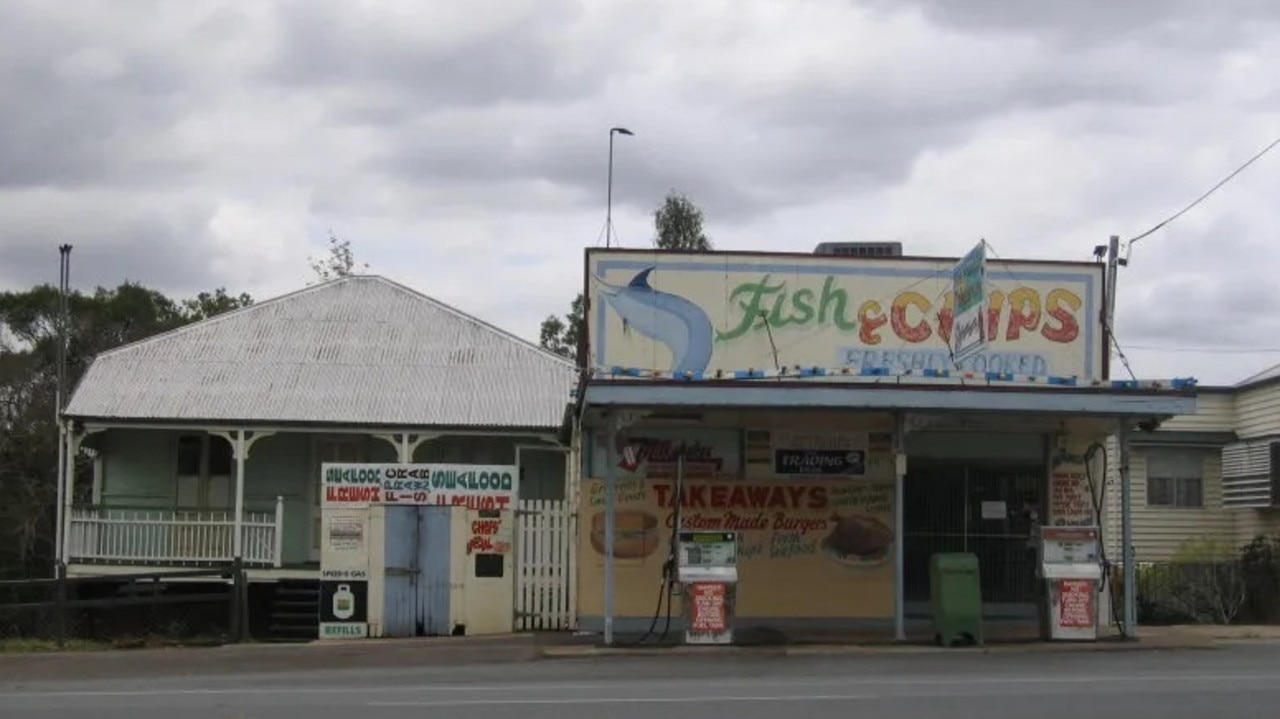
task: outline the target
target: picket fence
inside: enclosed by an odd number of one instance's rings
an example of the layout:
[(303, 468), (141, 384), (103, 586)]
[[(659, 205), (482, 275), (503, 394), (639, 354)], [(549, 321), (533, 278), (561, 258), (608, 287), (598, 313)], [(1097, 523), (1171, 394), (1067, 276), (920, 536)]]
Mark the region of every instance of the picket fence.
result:
[(576, 629), (576, 572), (577, 552), (576, 513), (568, 502), (548, 500), (520, 500), (517, 509), (518, 522), (516, 596), (516, 624), (519, 631), (567, 631)]

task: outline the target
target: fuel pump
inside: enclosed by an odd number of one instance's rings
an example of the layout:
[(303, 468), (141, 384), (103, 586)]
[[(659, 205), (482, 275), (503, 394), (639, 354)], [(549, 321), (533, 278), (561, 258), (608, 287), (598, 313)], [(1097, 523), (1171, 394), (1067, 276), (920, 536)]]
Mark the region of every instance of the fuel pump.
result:
[(1041, 527), (1040, 572), (1047, 584), (1049, 640), (1096, 640), (1098, 635), (1097, 616), (1097, 603), (1100, 584), (1103, 576), (1100, 552), (1100, 530), (1095, 527)]
[(679, 532), (678, 575), (683, 599), (682, 612), (685, 622), (685, 642), (691, 644), (731, 644), (733, 640), (733, 619), (736, 606), (738, 537), (736, 532)]
[[(1100, 603), (1109, 604), (1116, 623), (1120, 623), (1109, 595), (1110, 562), (1106, 556), (1102, 512), (1106, 495), (1107, 454), (1104, 445), (1093, 443), (1084, 451), (1083, 464), (1094, 522), (1086, 526), (1041, 526), (1038, 531), (1036, 571), (1040, 586), (1040, 614), (1042, 635), (1049, 640), (1095, 641), (1098, 637), (1101, 620)], [(1103, 479), (1101, 486), (1094, 476), (1093, 462), (1100, 454), (1102, 462), (1101, 474)]]

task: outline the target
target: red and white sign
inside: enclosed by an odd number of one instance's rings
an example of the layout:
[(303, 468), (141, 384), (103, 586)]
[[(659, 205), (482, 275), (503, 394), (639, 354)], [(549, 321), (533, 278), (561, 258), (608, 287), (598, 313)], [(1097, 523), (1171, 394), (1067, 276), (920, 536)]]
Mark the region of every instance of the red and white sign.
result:
[(727, 631), (726, 612), (726, 588), (724, 583), (716, 582), (697, 582), (689, 584), (686, 589), (692, 598), (691, 604), (690, 631), (702, 634), (720, 634)]
[(614, 449), (617, 453), (613, 469), (606, 464), (607, 440), (599, 435), (596, 440), (599, 451), (592, 454), (592, 477), (606, 477), (609, 472), (619, 470), (624, 477), (675, 478), (683, 451), (684, 475), (686, 479), (704, 478), (709, 479), (725, 476), (737, 476), (741, 470), (741, 440), (736, 430), (691, 428), (649, 428), (616, 435)]
[(1091, 580), (1059, 579), (1059, 626), (1069, 629), (1087, 629), (1094, 626), (1094, 613), (1092, 585)]

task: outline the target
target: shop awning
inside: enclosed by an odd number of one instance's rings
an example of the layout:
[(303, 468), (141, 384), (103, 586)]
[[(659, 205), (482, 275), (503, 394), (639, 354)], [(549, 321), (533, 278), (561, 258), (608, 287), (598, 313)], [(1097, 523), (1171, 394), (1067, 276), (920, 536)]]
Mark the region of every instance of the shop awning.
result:
[(993, 385), (847, 382), (825, 383), (780, 380), (746, 381), (614, 380), (589, 381), (583, 389), (583, 403), (588, 409), (619, 408), (711, 408), (760, 409), (804, 408), (821, 409), (995, 412), (1009, 412), (1109, 417), (1142, 416), (1158, 418), (1195, 413), (1196, 405), (1194, 386), (1159, 388), (1149, 385), (1120, 388), (1109, 386), (1074, 387), (1021, 385)]

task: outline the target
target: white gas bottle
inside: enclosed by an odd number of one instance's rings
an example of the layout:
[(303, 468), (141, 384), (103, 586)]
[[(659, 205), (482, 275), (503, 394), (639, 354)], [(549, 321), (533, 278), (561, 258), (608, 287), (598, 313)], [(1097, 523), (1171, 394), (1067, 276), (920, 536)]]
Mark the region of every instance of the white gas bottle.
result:
[(353, 616), (355, 612), (355, 597), (348, 584), (341, 584), (337, 588), (333, 596), (332, 603), (333, 615), (338, 619), (347, 619)]

